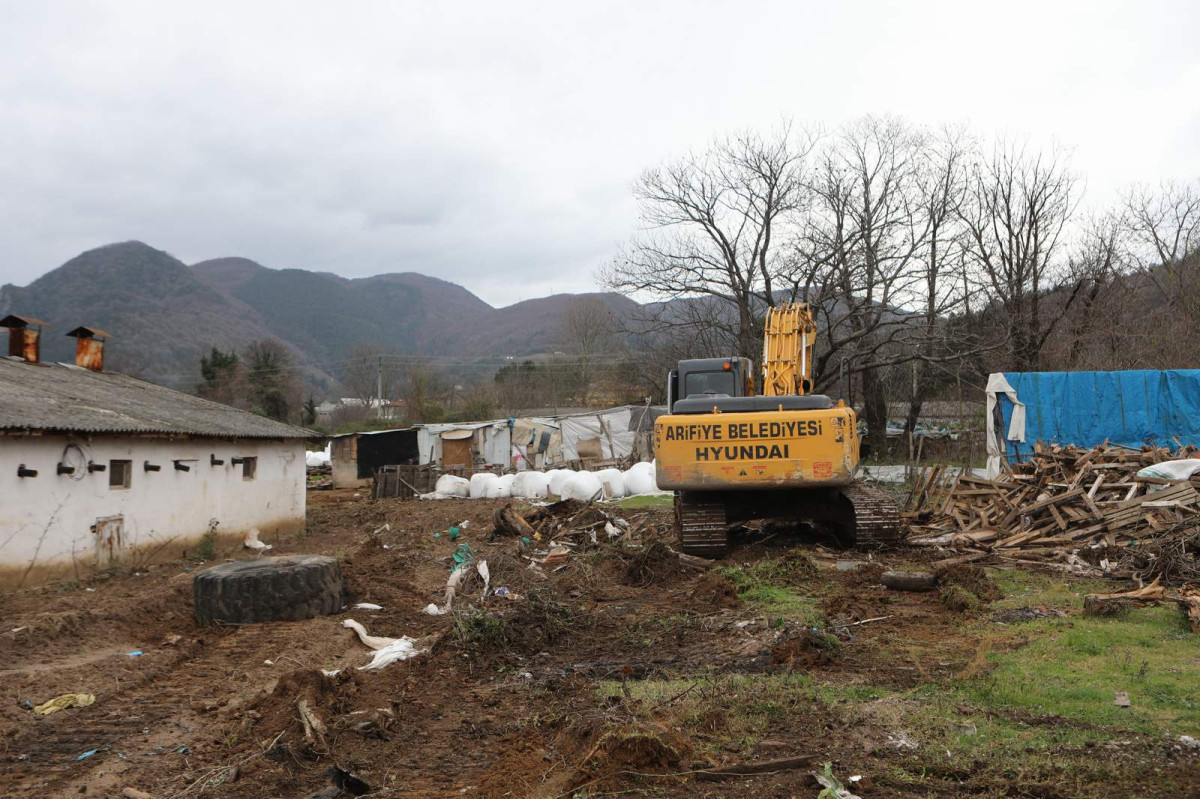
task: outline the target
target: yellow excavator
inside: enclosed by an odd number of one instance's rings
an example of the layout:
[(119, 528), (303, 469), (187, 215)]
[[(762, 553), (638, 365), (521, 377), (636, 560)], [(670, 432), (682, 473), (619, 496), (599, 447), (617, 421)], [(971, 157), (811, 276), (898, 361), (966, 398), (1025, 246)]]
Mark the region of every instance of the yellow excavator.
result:
[(668, 378), (668, 414), (659, 418), (653, 428), (658, 488), (675, 491), (676, 520), (684, 553), (716, 558), (727, 550), (729, 525), (753, 519), (786, 519), (826, 524), (845, 546), (895, 543), (900, 534), (898, 505), (885, 493), (854, 480), (860, 456), (856, 413), (842, 401), (812, 394), (811, 374), (817, 325), (807, 304), (791, 303), (770, 308), (765, 321), (763, 359), (763, 394), (755, 395), (753, 364), (749, 358), (711, 358), (680, 361)]

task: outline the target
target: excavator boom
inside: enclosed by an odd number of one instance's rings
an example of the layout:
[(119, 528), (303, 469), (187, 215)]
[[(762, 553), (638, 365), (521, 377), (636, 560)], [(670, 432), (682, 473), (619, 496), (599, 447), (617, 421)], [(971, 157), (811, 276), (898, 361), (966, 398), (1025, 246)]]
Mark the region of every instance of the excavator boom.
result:
[(769, 396), (788, 396), (808, 394), (811, 390), (812, 352), (816, 337), (816, 327), (814, 318), (808, 306), (801, 303), (788, 303), (769, 308), (765, 319), (763, 353), (764, 395)]

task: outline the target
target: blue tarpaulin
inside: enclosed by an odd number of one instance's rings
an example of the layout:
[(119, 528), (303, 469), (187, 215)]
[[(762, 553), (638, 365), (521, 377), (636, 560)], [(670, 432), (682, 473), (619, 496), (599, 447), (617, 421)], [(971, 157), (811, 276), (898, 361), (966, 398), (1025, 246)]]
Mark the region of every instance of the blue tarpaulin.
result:
[(1004, 442), (1009, 463), (1028, 458), (1036, 441), (1091, 447), (1105, 442), (1137, 448), (1147, 444), (1174, 448), (1189, 444), (1200, 446), (1200, 370), (1092, 372), (1003, 373), (1005, 378), (1025, 408), (1024, 442), (1007, 440), (1015, 404), (1001, 392), (996, 397), (1001, 418), (997, 431)]

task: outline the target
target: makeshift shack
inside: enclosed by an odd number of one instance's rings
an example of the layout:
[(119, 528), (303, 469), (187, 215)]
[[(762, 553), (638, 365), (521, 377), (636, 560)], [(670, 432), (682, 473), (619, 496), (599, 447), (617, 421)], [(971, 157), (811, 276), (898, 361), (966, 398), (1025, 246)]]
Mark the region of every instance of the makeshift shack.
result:
[(1200, 445), (1200, 370), (1140, 370), (1107, 372), (993, 373), (987, 384), (987, 441), (989, 477), (998, 474), (1003, 462), (1013, 463), (1030, 458), (1034, 444), (1038, 441), (1089, 448), (1106, 442), (1127, 447)]
[(431, 424), (416, 426), (419, 463), (436, 465), (447, 471), (468, 471), (489, 466), (507, 468), (511, 460), (511, 441), (509, 420), (495, 420), (482, 422)]
[(561, 433), (562, 462), (585, 461), (606, 461), (632, 458), (644, 460), (652, 457), (650, 437), (654, 419), (667, 412), (663, 406), (627, 405), (608, 409), (560, 417), (558, 422)]
[(356, 487), (370, 485), (375, 470), (385, 465), (416, 463), (419, 457), (418, 434), (415, 428), (352, 433), (333, 437), (331, 443), (331, 460), (333, 484), (335, 488)]

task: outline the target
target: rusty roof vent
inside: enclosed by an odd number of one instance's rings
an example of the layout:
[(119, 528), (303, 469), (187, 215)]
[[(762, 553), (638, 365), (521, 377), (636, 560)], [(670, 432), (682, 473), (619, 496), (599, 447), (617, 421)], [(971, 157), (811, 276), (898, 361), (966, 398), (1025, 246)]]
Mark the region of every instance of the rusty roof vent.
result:
[(76, 366), (98, 372), (103, 371), (104, 342), (112, 336), (104, 331), (86, 326), (79, 326), (66, 334), (77, 339)]
[(40, 339), (42, 328), (52, 326), (47, 322), (30, 317), (11, 314), (0, 320), (0, 327), (7, 327), (9, 331), (9, 356), (21, 358), (30, 363), (40, 363)]

